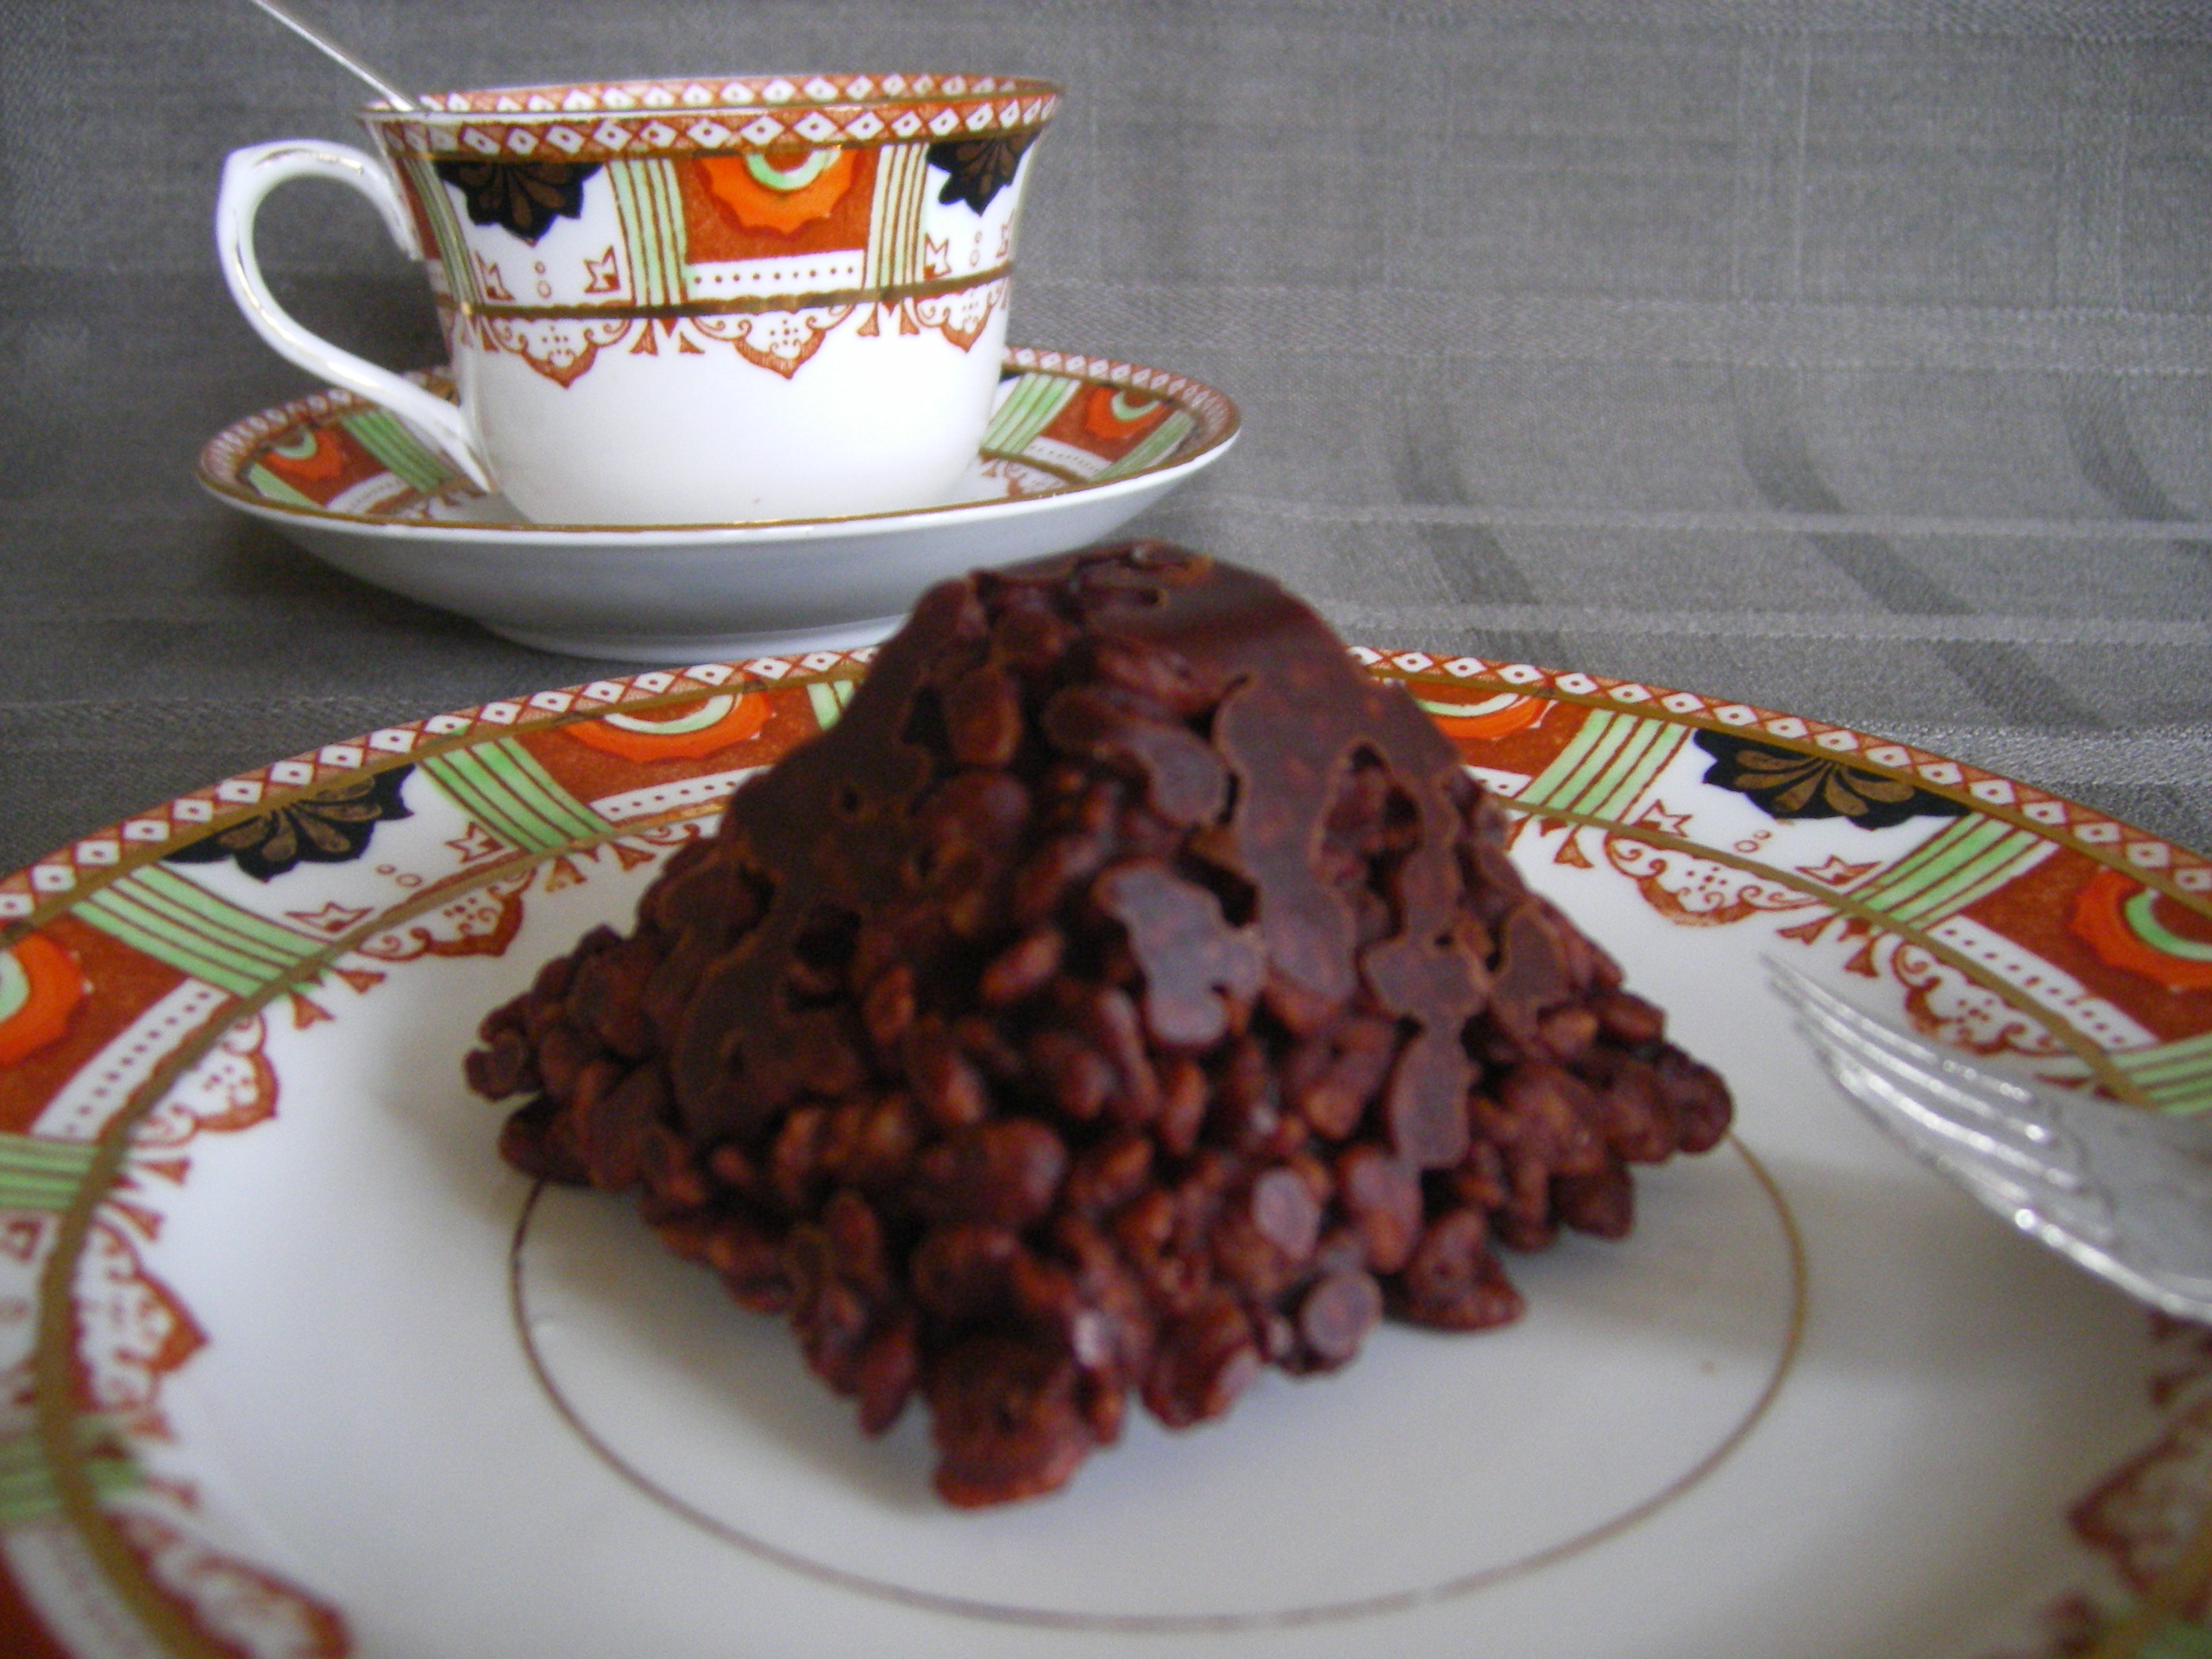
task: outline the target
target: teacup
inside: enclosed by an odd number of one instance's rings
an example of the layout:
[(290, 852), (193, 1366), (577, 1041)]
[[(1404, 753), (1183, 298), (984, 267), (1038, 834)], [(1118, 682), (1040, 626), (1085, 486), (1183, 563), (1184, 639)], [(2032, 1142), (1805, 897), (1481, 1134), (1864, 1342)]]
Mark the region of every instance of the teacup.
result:
[[(986, 76), (841, 74), (577, 84), (426, 95), (414, 111), (374, 105), (361, 114), (382, 156), (322, 140), (289, 141), (236, 150), (226, 161), (215, 228), (226, 279), (246, 318), (278, 352), (325, 380), (384, 404), (529, 519), (555, 524), (721, 523), (896, 511), (941, 502), (976, 453), (1000, 374), (1020, 197), (1030, 147), (1056, 108), (1060, 88), (1042, 81)], [(368, 196), (405, 252), (423, 261), (452, 358), (459, 407), (307, 331), (276, 304), (255, 263), (252, 223), (263, 198), (298, 176), (337, 179)]]

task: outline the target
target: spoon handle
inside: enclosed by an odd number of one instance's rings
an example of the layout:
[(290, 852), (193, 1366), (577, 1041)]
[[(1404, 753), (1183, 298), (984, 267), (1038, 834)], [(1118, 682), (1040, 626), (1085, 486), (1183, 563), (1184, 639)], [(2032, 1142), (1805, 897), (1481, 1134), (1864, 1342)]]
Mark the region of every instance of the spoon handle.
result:
[(251, 0), (259, 9), (300, 36), (374, 89), (395, 110), (412, 111), (416, 106), (393, 85), (343, 48), (271, 0)]

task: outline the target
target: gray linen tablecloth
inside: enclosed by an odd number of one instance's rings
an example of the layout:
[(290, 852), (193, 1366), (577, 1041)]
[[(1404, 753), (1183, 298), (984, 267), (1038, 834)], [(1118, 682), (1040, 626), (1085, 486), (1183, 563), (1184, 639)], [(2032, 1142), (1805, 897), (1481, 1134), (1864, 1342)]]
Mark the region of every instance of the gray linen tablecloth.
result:
[[(301, 8), (411, 87), (768, 68), (981, 67), (1052, 76), (1070, 94), (1040, 158), (1015, 293), (1014, 338), (1171, 367), (1226, 388), (1246, 414), (1242, 448), (1142, 526), (1271, 570), (1306, 592), (1356, 641), (1517, 658), (1698, 690), (1898, 736), (2075, 796), (2197, 848), (2212, 846), (2212, 10), (2182, 0), (1614, 0), (1395, 6), (1246, 0), (892, 0), (702, 5), (692, 0), (298, 0)], [(189, 478), (197, 447), (226, 422), (307, 389), (231, 312), (206, 228), (222, 155), (281, 136), (353, 137), (349, 83), (239, 0), (0, 0), (0, 868), (227, 772), (386, 723), (620, 667), (538, 654), (345, 579), (200, 496)], [(428, 363), (437, 353), (429, 304), (362, 204), (303, 186), (271, 205), (262, 246), (302, 316), (386, 362)]]

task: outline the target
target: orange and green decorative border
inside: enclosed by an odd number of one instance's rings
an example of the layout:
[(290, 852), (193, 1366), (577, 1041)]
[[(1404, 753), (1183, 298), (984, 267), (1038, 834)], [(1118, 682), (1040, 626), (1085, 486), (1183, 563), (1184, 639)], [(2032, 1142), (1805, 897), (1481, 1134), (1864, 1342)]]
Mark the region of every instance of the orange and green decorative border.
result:
[[(274, 1113), (276, 1082), (259, 1046), (269, 1022), (327, 1020), (333, 998), (371, 996), (394, 964), (430, 955), (501, 955), (519, 927), (524, 895), (659, 859), (702, 827), (744, 775), (836, 720), (872, 653), (823, 652), (612, 678), (393, 726), (221, 781), (82, 839), (0, 882), (0, 1267), (29, 1291), (0, 1313), (0, 1562), (64, 1559), (78, 1593), (179, 1656), (239, 1652), (258, 1620), (281, 1624), (294, 1650), (336, 1657), (349, 1650), (343, 1610), (195, 1537), (178, 1514), (152, 1507), (132, 1438), (161, 1434), (161, 1386), (207, 1339), (137, 1255), (160, 1221), (155, 1185), (185, 1179), (176, 1150), (198, 1134), (247, 1133)], [(1516, 856), (1618, 872), (1658, 915), (1683, 927), (1725, 927), (1753, 921), (1888, 988), (1923, 1031), (2159, 1110), (2212, 1110), (2212, 861), (2057, 797), (1905, 745), (1746, 704), (1522, 665), (1356, 650), (1371, 672), (1403, 682), (1516, 813)], [(2081, 1496), (2063, 1518), (2081, 1553), (2080, 1587), (2041, 1610), (2033, 1646), (1988, 1659), (2142, 1659), (2211, 1650), (2212, 1332), (2156, 1320), (2148, 1389), (2161, 1432)], [(410, 775), (452, 821), (426, 875), (399, 874), (392, 902), (301, 911), (217, 877), (357, 859), (386, 825), (416, 816), (398, 797)], [(0, 1633), (9, 1650), (45, 1659), (70, 1652), (42, 1629), (27, 1580), (0, 1565)]]
[(1006, 135), (1035, 131), (1048, 123), (1058, 106), (1061, 88), (1037, 79), (970, 74), (839, 73), (580, 83), (423, 94), (416, 111), (397, 112), (374, 106), (362, 115), (389, 154), (435, 159), (477, 157), (542, 162), (587, 162), (643, 156), (765, 149), (794, 142), (817, 148)]

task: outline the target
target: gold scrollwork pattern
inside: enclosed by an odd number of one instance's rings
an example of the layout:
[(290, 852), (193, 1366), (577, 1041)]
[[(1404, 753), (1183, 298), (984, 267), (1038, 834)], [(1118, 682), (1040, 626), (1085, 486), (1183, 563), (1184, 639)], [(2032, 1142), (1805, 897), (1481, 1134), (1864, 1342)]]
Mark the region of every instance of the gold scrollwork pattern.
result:
[(631, 333), (634, 319), (597, 320), (580, 318), (529, 319), (492, 317), (477, 319), (478, 348), (520, 356), (531, 368), (566, 388), (591, 369), (601, 348), (614, 346)]
[(815, 356), (829, 336), (859, 313), (858, 337), (935, 333), (965, 354), (983, 336), (994, 313), (1003, 310), (1010, 296), (1010, 283), (1003, 276), (948, 293), (907, 295), (895, 301), (852, 301), (782, 310), (719, 312), (647, 318), (524, 318), (441, 309), (441, 321), (484, 352), (520, 356), (532, 369), (566, 387), (591, 370), (601, 352), (625, 343), (631, 355), (701, 354), (714, 345), (727, 345), (747, 361), (788, 380)]
[(678, 337), (685, 326), (704, 338), (727, 343), (748, 362), (789, 379), (817, 351), (826, 337), (851, 316), (857, 307), (850, 303), (783, 312), (735, 313), (681, 319)]

